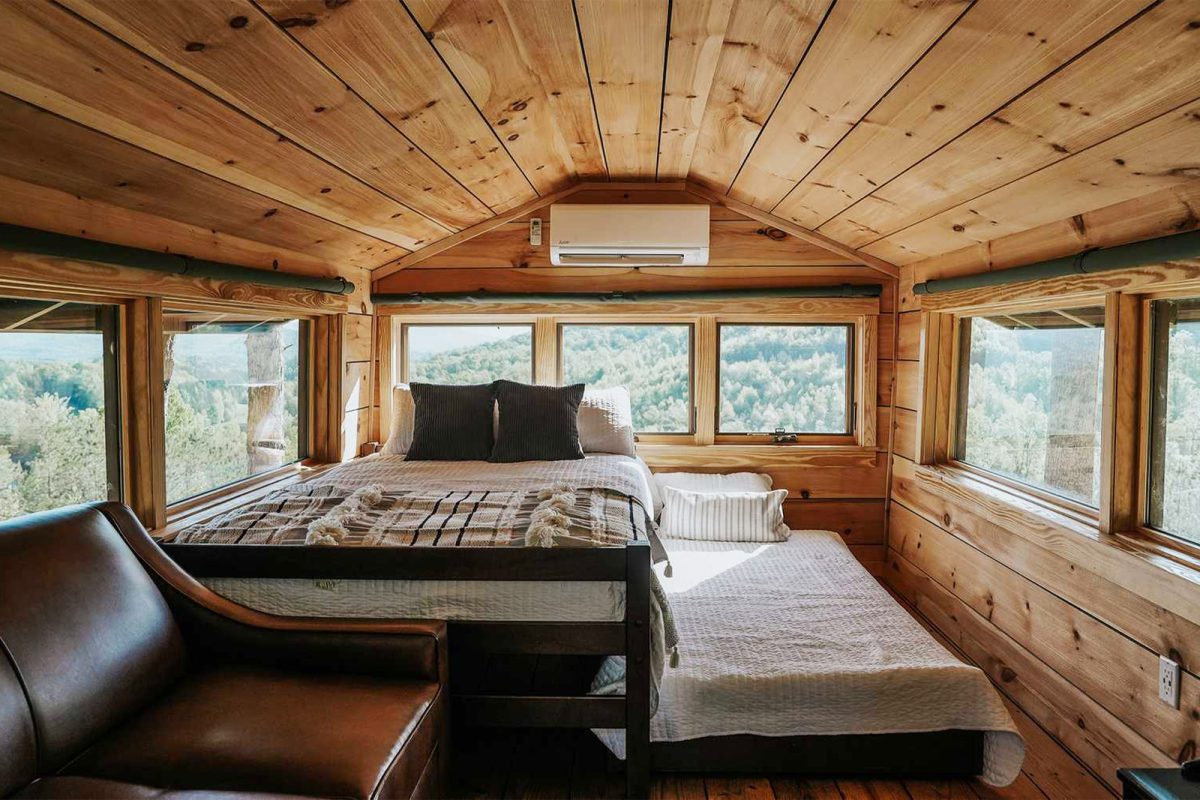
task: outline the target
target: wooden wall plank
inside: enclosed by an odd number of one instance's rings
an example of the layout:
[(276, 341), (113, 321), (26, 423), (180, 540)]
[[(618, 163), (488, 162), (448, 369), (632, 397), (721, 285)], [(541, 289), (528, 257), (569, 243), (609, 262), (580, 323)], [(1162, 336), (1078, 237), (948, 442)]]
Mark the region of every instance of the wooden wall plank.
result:
[(895, 436), (893, 444), (893, 449), (896, 454), (911, 460), (917, 460), (919, 456), (918, 427), (918, 412), (903, 408), (895, 408), (893, 414), (895, 429)]
[(841, 534), (846, 544), (863, 545), (880, 545), (884, 543), (884, 503), (879, 500), (841, 500), (819, 501), (789, 498), (784, 502), (784, 517), (790, 528), (797, 530), (831, 530)]
[(1200, 101), (1194, 101), (1076, 154), (873, 243), (865, 248), (868, 252), (896, 263), (908, 263), (959, 248), (964, 242), (984, 242), (1177, 185), (1194, 183), (1195, 144), (1200, 126)]
[(1178, 710), (1157, 702), (1158, 656), (975, 549), (926, 520), (893, 506), (891, 543), (899, 555), (930, 576), (980, 616), (1011, 637), (1017, 637), (1030, 652), (1060, 675), (1064, 675), (1097, 703), (1127, 723), (1171, 759), (1194, 751), (1196, 730), (1191, 714), (1200, 712), (1200, 679), (1183, 672), (1181, 685), (1184, 697)]
[(417, 246), (417, 236), (439, 236), (445, 232), (385, 195), (360, 182), (128, 48), (86, 22), (50, 3), (7, 3), (0, 6), (0, 49), (6, 54), (0, 65), (0, 90), (86, 126), (344, 226), (406, 248)]
[(809, 52), (791, 80), (775, 110), (729, 191), (733, 197), (761, 208), (773, 209), (786, 194), (864, 115), (970, 5), (963, 2), (835, 4)]
[(688, 174), (729, 22), (734, 0), (697, 0), (697, 2), (672, 4), (670, 31), (662, 107), (657, 176), (659, 180), (684, 179)]
[(0, 96), (0, 174), (90, 199), (199, 226), (290, 251), (301, 250), (318, 257), (357, 266), (367, 266), (382, 262), (399, 249), (394, 245), (377, 240), (190, 169), (5, 96)]
[(576, 0), (576, 12), (610, 179), (647, 179), (656, 174), (669, 4), (666, 0)]
[(919, 313), (904, 313), (898, 315), (898, 334), (896, 354), (896, 358), (906, 360), (915, 361), (920, 358), (921, 336), (921, 317)]
[(726, 192), (755, 142), (827, 12), (831, 0), (739, 0), (733, 9), (704, 112), (688, 179), (720, 193)]
[(1187, 2), (1167, 2), (1156, 5), (1117, 33), (969, 131), (821, 227), (822, 232), (853, 246), (862, 246), (942, 212), (1162, 114), (1200, 95), (1200, 67), (1192, 55), (1200, 38), (1200, 29), (1188, 27), (1195, 13)]
[[(539, 194), (550, 193), (570, 183), (577, 174), (568, 143), (556, 117), (551, 92), (540, 75), (542, 65), (530, 58), (545, 58), (551, 54), (529, 50), (529, 33), (519, 27), (533, 16), (502, 0), (412, 0), (407, 7), (496, 134), (487, 138), (507, 149)], [(548, 58), (545, 66), (554, 68), (553, 80), (566, 79), (570, 85), (586, 88), (586, 77), (578, 50), (570, 8), (555, 0), (537, 4), (539, 15), (547, 15), (564, 27), (563, 41), (551, 44), (555, 58)], [(578, 147), (589, 149), (587, 138)], [(598, 138), (594, 150), (599, 151)]]
[[(327, 3), (322, 0), (266, 0), (258, 6), (409, 139), (491, 209), (501, 212), (534, 197), (535, 191), (503, 145), (433, 49), (401, 3)], [(567, 180), (566, 171), (548, 179), (559, 185)], [(524, 150), (533, 144), (532, 137), (521, 144)]]
[(873, 109), (776, 207), (775, 213), (814, 229), (945, 144), (1088, 47), (1145, 7), (1145, 0), (1098, 0), (1062, 5), (1035, 0), (981, 0), (975, 3), (949, 31)]
[(66, 6), (118, 38), (393, 198), (451, 229), (463, 228), (490, 215), (488, 207), (472, 195), (311, 56), (249, 0), (211, 0), (201, 3), (144, 3), (137, 0), (67, 0)]
[(896, 384), (894, 396), (896, 405), (902, 408), (916, 411), (920, 409), (921, 385), (920, 362), (906, 361), (897, 361), (895, 365), (896, 375)]

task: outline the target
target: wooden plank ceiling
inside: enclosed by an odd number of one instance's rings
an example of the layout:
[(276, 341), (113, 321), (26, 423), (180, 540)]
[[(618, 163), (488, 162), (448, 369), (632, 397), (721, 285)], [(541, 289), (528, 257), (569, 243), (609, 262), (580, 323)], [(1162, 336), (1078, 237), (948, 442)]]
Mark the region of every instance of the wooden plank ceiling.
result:
[(714, 269), (789, 266), (895, 274), (894, 267), (982, 245), (1167, 192), (1193, 193), (1200, 176), (1200, 8), (1194, 0), (190, 0), (26, 0), (0, 3), (0, 221), (301, 273), (381, 267), (380, 277), (414, 264), (494, 270), (549, 267), (522, 239), (522, 220), (575, 186), (607, 182), (656, 182), (660, 193), (724, 206), (714, 218)]

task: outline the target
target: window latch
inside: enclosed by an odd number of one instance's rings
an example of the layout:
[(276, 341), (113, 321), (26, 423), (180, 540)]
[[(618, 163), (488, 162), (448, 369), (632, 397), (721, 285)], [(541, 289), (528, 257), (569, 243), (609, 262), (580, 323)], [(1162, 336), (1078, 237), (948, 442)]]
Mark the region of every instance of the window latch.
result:
[(772, 441), (777, 444), (790, 443), (796, 443), (798, 440), (797, 434), (793, 433), (788, 433), (784, 428), (780, 427), (774, 430), (772, 434)]

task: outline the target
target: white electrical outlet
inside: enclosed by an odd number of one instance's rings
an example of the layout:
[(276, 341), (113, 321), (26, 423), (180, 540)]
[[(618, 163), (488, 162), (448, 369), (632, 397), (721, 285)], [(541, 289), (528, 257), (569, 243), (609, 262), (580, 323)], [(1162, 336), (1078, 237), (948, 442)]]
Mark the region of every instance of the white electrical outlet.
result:
[(1160, 656), (1159, 683), (1159, 697), (1162, 702), (1174, 708), (1179, 708), (1180, 688), (1180, 668), (1179, 664), (1164, 656)]
[(542, 220), (539, 218), (531, 218), (529, 224), (530, 245), (539, 247), (542, 243)]

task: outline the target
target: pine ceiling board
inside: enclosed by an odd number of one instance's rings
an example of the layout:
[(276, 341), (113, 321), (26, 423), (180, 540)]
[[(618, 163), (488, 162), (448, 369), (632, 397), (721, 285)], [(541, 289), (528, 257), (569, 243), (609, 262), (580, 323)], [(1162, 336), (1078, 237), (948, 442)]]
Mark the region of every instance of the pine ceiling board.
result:
[(774, 213), (813, 229), (933, 152), (1087, 48), (1146, 7), (1148, 0), (1085, 0), (1064, 4), (1034, 0), (978, 0), (918, 63), (776, 207)]
[(659, 145), (658, 180), (687, 178), (704, 114), (724, 41), (734, 0), (695, 0), (672, 4)]
[(969, 6), (969, 0), (874, 0), (866, 3), (836, 3), (729, 190), (730, 196), (765, 210), (772, 210), (793, 186), (809, 172), (936, 41)]
[(400, 255), (400, 249), (274, 201), (73, 123), (15, 99), (0, 95), (0, 173), (23, 181), (260, 242), (354, 266), (370, 266)]
[(917, 280), (952, 277), (984, 271), (1002, 269), (1075, 254), (1093, 248), (1110, 247), (1136, 241), (1181, 233), (1200, 228), (1200, 184), (1186, 184), (1159, 191), (979, 244), (972, 243), (966, 247), (912, 264)]
[(163, 0), (155, 3), (138, 0), (63, 0), (63, 4), (132, 46), (391, 197), (451, 229), (465, 227), (491, 215), (490, 210), (348, 88), (248, 0)]
[(1196, 100), (1002, 187), (896, 233), (864, 249), (881, 257), (884, 247), (895, 262), (908, 263), (957, 249), (973, 242), (981, 243), (1178, 185), (1200, 183), (1200, 100)]
[[(581, 189), (557, 202), (565, 204), (615, 205), (630, 204), (699, 204), (707, 202), (683, 189), (648, 189), (635, 191), (615, 189), (589, 189)], [(719, 221), (749, 221), (750, 218), (723, 206), (710, 204), (710, 220), (714, 222)], [(544, 207), (532, 211), (513, 220), (515, 222), (527, 222), (532, 216), (548, 221), (551, 209)]]
[[(775, 266), (824, 267), (857, 264), (851, 260), (777, 231), (772, 234), (760, 223), (753, 221), (737, 222), (712, 222), (710, 229), (710, 266)], [(530, 246), (527, 223), (509, 223), (415, 264), (408, 269), (456, 267), (550, 267), (549, 236), (551, 227), (546, 217), (543, 226), (543, 245)]]
[(821, 232), (857, 248), (917, 223), (1130, 128), (1200, 95), (1200, 28), (1194, 27), (1197, 6), (1190, 0), (1165, 0), (987, 119), (820, 227)]
[(197, 226), (79, 196), (66, 192), (0, 175), (0, 222), (117, 244), (157, 251), (184, 254), (203, 259), (293, 273), (330, 277), (338, 275), (337, 267), (327, 260)]
[(408, 138), (495, 212), (505, 210), (531, 199), (536, 193), (517, 164), (438, 56), (403, 5), (397, 2), (327, 3), (323, 0), (259, 0), (260, 7)]
[(561, 268), (477, 268), (412, 269), (383, 278), (374, 284), (373, 291), (377, 293), (468, 291), (522, 292), (625, 291), (661, 291), (706, 289), (788, 287), (839, 284), (879, 284), (879, 273), (865, 267), (780, 267), (628, 268), (621, 267)]
[(576, 0), (576, 12), (610, 178), (614, 180), (633, 179), (653, 180), (656, 174), (669, 5), (668, 0)]
[(831, 0), (736, 0), (722, 47), (697, 139), (688, 179), (723, 194), (727, 191), (797, 67), (829, 7)]
[(287, 140), (72, 14), (50, 3), (0, 3), (0, 90), (79, 123), (305, 211), (394, 244), (411, 249), (448, 231)]
[[(562, 188), (573, 180), (575, 171), (570, 152), (554, 117), (554, 107), (538, 73), (540, 65), (523, 51), (520, 33), (514, 27), (503, 4), (498, 0), (410, 0), (409, 7), (420, 27), (431, 37), (430, 41), (478, 107), (492, 128), (540, 194), (546, 194)], [(577, 38), (573, 33), (573, 21), (568, 4), (563, 22), (569, 21), (564, 46), (577, 47)], [(586, 86), (586, 76), (579, 56), (578, 84)], [(561, 5), (560, 0), (553, 0), (549, 6)]]

